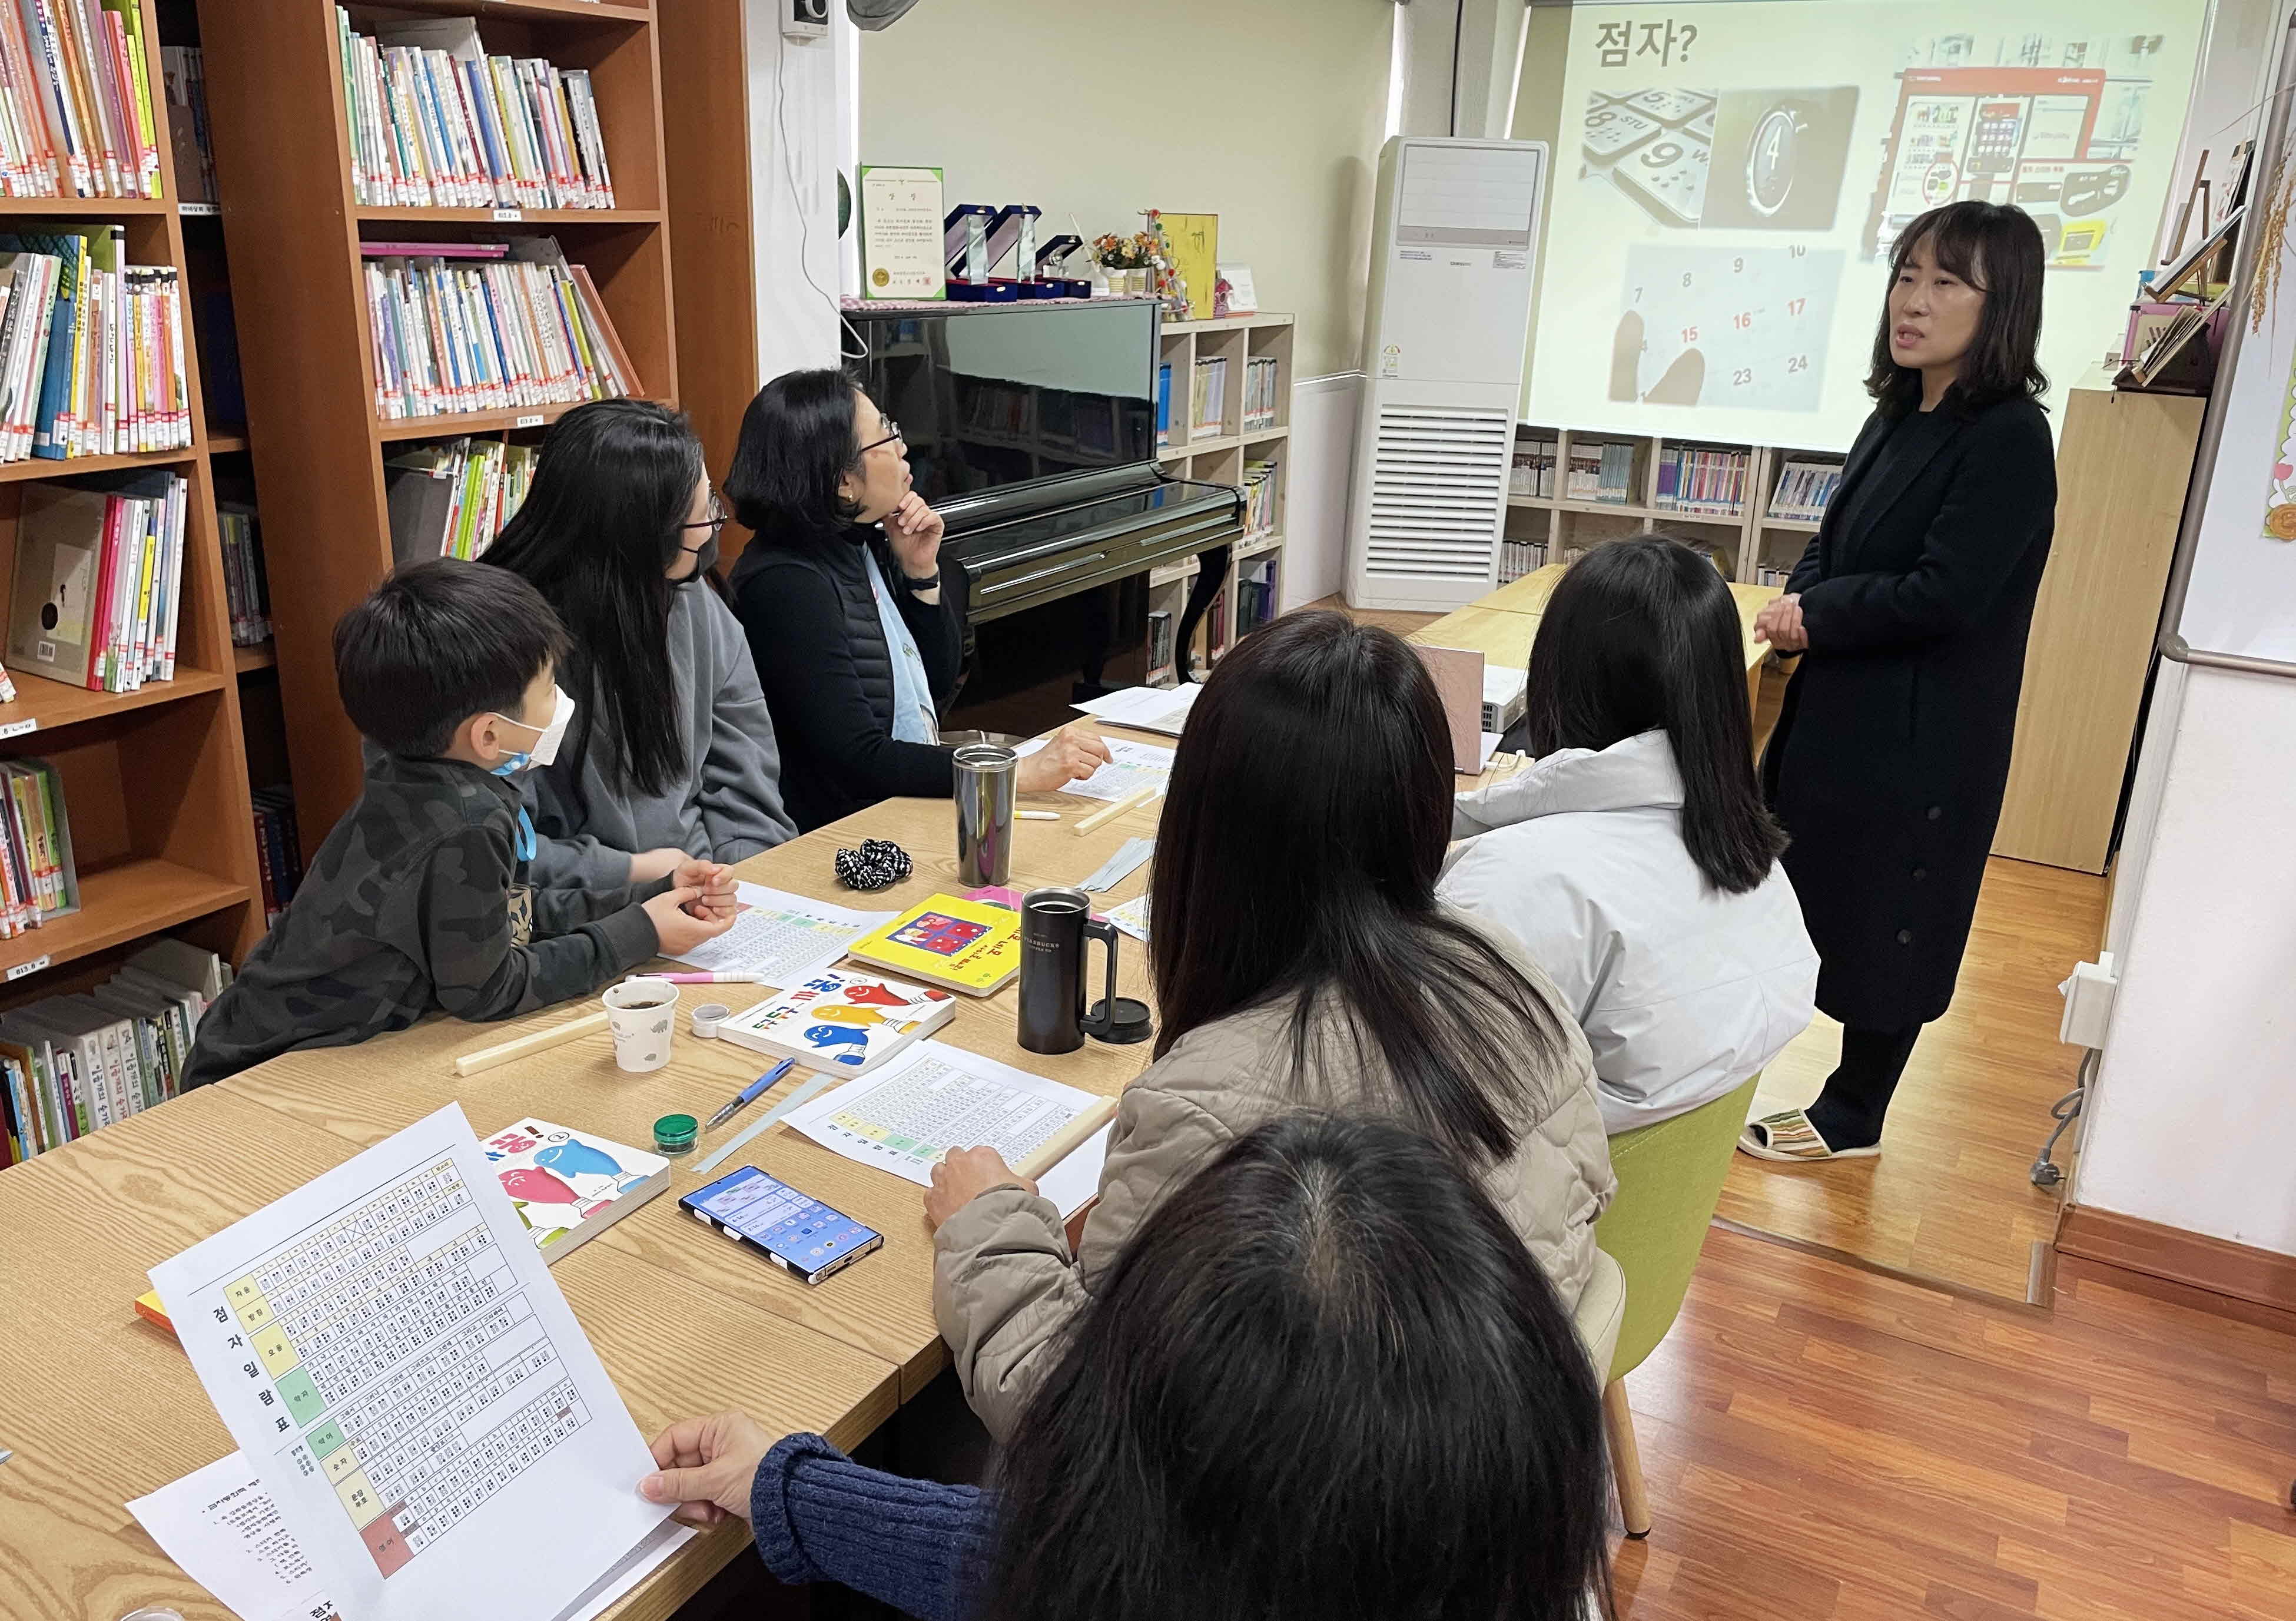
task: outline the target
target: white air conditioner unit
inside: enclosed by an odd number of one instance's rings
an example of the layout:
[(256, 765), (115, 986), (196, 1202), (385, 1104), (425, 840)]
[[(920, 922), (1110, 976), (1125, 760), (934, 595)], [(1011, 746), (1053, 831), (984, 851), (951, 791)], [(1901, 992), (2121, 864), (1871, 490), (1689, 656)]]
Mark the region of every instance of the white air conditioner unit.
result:
[(1548, 158), (1545, 143), (1398, 136), (1386, 144), (1380, 165), (1364, 366), (1367, 375), (1349, 522), (1345, 596), (1357, 607), (1427, 610), (1463, 605), (1496, 584)]

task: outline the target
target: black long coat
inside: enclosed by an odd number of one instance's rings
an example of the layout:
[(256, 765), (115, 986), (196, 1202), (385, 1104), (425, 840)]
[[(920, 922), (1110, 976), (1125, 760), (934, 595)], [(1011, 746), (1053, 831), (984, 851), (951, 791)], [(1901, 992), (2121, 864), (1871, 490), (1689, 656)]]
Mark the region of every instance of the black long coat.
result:
[(1894, 424), (1875, 413), (1847, 457), (1842, 485), (1787, 587), (1800, 596), (1809, 649), (1790, 683), (1762, 767), (1766, 793), (1792, 841), (1784, 858), (1821, 960), (1817, 1006), (1850, 1026), (1890, 1030), (1939, 1017), (1952, 998), (2006, 783), (2030, 622), (2053, 533), (2056, 483), (2052, 440), (2041, 407), (2021, 398), (1965, 415), (1948, 400)]

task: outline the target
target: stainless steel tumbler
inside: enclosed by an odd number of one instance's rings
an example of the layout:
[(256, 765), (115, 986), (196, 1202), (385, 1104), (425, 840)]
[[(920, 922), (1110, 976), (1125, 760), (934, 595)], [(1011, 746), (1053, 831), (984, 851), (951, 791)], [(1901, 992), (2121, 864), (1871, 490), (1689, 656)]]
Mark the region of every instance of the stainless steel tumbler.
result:
[(969, 745), (954, 750), (957, 859), (960, 881), (968, 887), (1001, 886), (1009, 882), (1018, 755), (1012, 748), (994, 745)]

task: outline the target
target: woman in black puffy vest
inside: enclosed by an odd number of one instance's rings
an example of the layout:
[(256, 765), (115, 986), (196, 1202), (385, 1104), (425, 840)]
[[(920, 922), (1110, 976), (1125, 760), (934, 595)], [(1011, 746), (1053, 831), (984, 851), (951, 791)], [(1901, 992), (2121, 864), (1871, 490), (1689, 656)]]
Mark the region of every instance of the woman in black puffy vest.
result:
[[(782, 748), (784, 802), (800, 830), (810, 830), (890, 796), (948, 797), (953, 790), (952, 751), (939, 743), (939, 718), (955, 691), (963, 646), (967, 576), (958, 563), (939, 556), (943, 521), (914, 490), (899, 429), (839, 371), (791, 372), (766, 385), (749, 406), (725, 490), (738, 520), (756, 533), (732, 573), (731, 587)], [(1021, 762), (1017, 786), (1021, 792), (1049, 791), (1091, 774), (1108, 757), (1105, 744), (1078, 722)]]

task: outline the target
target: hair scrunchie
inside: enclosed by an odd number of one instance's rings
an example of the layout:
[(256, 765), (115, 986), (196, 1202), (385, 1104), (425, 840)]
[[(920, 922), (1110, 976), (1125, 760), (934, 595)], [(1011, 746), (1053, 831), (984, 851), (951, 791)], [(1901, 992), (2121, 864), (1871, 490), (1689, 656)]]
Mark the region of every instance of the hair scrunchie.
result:
[(909, 877), (914, 866), (907, 853), (890, 840), (865, 839), (858, 850), (840, 849), (836, 852), (833, 863), (837, 877), (849, 887), (866, 893), (883, 890)]

